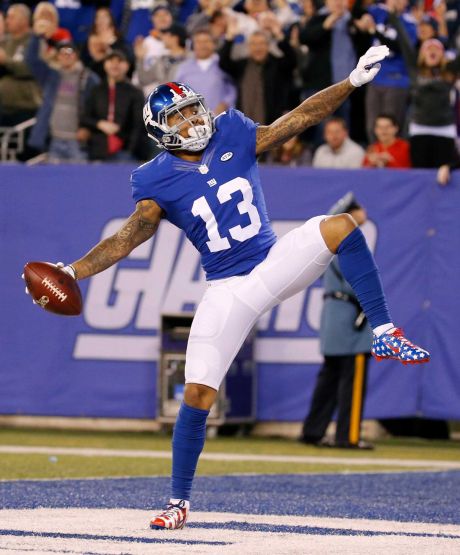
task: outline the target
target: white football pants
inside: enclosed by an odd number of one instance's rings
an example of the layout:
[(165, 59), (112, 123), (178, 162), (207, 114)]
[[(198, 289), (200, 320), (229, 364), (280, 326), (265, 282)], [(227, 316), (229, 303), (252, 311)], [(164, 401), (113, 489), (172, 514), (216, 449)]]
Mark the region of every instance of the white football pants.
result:
[(291, 231), (277, 241), (270, 250), (266, 259), (254, 268), (248, 275), (232, 277), (208, 282), (208, 287), (197, 309), (192, 325), (186, 353), (185, 382), (205, 385), (217, 390), (237, 353), (255, 323), (260, 316), (284, 300), (306, 288), (322, 275), (334, 255), (328, 249), (320, 232), (320, 223), (327, 216), (317, 216)]

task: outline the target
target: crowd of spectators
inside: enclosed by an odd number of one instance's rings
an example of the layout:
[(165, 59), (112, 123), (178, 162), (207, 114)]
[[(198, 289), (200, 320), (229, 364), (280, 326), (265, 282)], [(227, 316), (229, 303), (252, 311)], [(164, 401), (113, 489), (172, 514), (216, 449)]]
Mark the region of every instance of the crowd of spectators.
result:
[(360, 57), (371, 45), (386, 44), (392, 52), (372, 84), (357, 90), (329, 120), (286, 143), (268, 155), (264, 161), (292, 166), (307, 165), (323, 168), (434, 168), (442, 166), (443, 181), (447, 180), (450, 169), (457, 167), (460, 105), (457, 80), (460, 69), (460, 0), (237, 0), (137, 0), (77, 1), (55, 0), (51, 2), (0, 2), (0, 126), (12, 126), (34, 117), (36, 121), (28, 136), (26, 157), (46, 151), (49, 162), (120, 161), (146, 160), (154, 154), (153, 144), (149, 144), (142, 133), (142, 107), (145, 97), (160, 83), (174, 80), (186, 82), (203, 95), (215, 114), (236, 106), (260, 124), (267, 124), (319, 90), (347, 77)]

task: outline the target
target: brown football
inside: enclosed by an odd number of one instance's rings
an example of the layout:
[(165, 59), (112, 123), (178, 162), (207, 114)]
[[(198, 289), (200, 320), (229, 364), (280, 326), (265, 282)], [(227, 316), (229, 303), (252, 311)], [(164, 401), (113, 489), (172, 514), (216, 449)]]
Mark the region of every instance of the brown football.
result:
[(27, 288), (34, 301), (47, 311), (62, 315), (79, 315), (82, 310), (82, 298), (80, 289), (76, 281), (65, 272), (55, 265), (47, 262), (28, 262), (24, 268), (24, 277)]

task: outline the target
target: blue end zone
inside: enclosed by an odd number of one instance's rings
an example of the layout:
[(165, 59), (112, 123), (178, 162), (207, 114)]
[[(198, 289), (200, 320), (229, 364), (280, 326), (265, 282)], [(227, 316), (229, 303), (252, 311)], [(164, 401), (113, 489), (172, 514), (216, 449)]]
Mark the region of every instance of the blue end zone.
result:
[[(206, 511), (263, 514), (358, 518), (451, 524), (460, 524), (460, 512), (458, 508), (458, 493), (460, 489), (460, 470), (437, 473), (354, 474), (230, 476), (214, 477), (199, 477), (195, 480), (192, 498), (193, 511)], [(39, 507), (58, 508), (62, 507), (156, 509), (164, 505), (169, 493), (169, 478), (126, 478), (121, 479), (40, 481), (13, 481), (0, 483), (0, 502), (3, 509), (35, 508)]]

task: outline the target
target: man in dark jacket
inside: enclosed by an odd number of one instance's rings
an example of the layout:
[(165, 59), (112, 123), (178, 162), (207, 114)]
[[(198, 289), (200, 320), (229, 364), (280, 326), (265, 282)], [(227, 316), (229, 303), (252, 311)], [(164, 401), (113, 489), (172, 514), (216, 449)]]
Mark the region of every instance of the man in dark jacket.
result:
[(143, 125), (142, 114), (144, 99), (142, 91), (128, 81), (126, 77), (129, 70), (129, 62), (125, 53), (121, 51), (113, 50), (106, 58), (104, 62), (104, 68), (107, 78), (93, 89), (87, 100), (84, 113), (79, 124), (88, 131), (88, 152), (90, 160), (117, 161), (131, 161), (137, 158), (143, 135)]
[(276, 38), (283, 57), (276, 57), (269, 52), (269, 39), (263, 31), (256, 31), (249, 37), (248, 44), (249, 54), (247, 58), (236, 60), (231, 59), (232, 42), (234, 37), (227, 35), (224, 45), (220, 51), (220, 68), (233, 77), (238, 87), (238, 106), (248, 117), (261, 124), (269, 124), (279, 117), (288, 107), (289, 88), (292, 82), (292, 74), (296, 64), (296, 54), (280, 31)]

